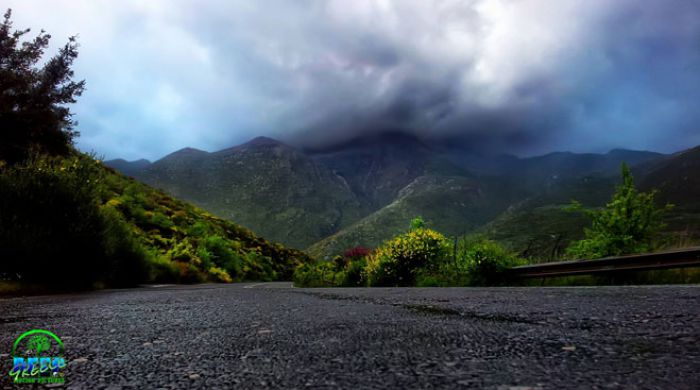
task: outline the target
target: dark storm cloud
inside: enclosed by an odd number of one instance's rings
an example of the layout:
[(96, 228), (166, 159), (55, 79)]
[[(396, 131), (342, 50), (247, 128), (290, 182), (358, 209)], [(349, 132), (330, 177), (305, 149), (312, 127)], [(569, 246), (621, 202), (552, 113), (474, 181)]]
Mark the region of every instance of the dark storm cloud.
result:
[(340, 0), (275, 1), (62, 1), (51, 2), (10, 0), (17, 27), (45, 28), (57, 38), (79, 33), (82, 45), (77, 74), (87, 79), (88, 90), (75, 109), (82, 133), (79, 146), (112, 157), (155, 158), (186, 145), (215, 151), (258, 135), (274, 136), (305, 146), (327, 145), (367, 133), (398, 129), (425, 137), (461, 143), (479, 151), (537, 153), (553, 150), (602, 151), (615, 147), (672, 151), (700, 143), (700, 114), (696, 107), (700, 94), (700, 3), (692, 0), (609, 1), (491, 0), (400, 1)]

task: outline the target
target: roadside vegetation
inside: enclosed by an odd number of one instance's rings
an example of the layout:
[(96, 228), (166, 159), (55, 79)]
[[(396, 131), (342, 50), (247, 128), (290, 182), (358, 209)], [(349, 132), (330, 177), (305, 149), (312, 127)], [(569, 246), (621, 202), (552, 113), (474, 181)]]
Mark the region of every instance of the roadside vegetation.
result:
[(104, 286), (129, 286), (144, 282), (175, 283), (283, 280), (289, 280), (294, 269), (309, 258), (303, 253), (262, 239), (240, 226), (213, 216), (200, 209), (126, 177), (104, 166), (97, 159), (74, 150), (73, 140), (77, 133), (67, 104), (74, 103), (84, 88), (84, 81), (73, 81), (72, 63), (77, 57), (78, 44), (73, 38), (52, 58), (41, 60), (51, 37), (43, 31), (32, 40), (21, 42), (28, 30), (13, 31), (8, 10), (0, 27), (0, 199), (0, 292), (27, 287), (42, 289), (81, 289)]
[(584, 229), (585, 238), (572, 244), (567, 250), (567, 257), (574, 258), (598, 258), (628, 254), (650, 252), (661, 248), (664, 244), (659, 234), (665, 226), (663, 222), (664, 213), (673, 209), (673, 204), (667, 204), (661, 208), (657, 206), (656, 191), (646, 192), (640, 192), (636, 189), (632, 175), (628, 166), (623, 163), (621, 169), (621, 181), (611, 199), (602, 209), (583, 209), (580, 203), (574, 201), (569, 210), (576, 211), (582, 211), (593, 222), (589, 228)]
[(343, 286), (347, 287), (366, 286), (392, 287), (397, 286), (483, 286), (502, 285), (511, 282), (504, 271), (513, 266), (524, 264), (522, 260), (509, 253), (496, 243), (477, 237), (465, 237), (457, 241), (456, 245), (440, 233), (426, 227), (424, 221), (419, 217), (412, 221), (407, 232), (387, 241), (376, 249), (354, 248), (347, 251), (341, 256), (337, 256), (331, 261), (322, 261), (315, 264), (305, 264), (296, 269), (294, 276), (295, 285), (307, 287), (322, 287)]
[[(425, 223), (420, 217), (413, 220), (408, 231), (385, 242), (374, 250), (356, 248), (330, 261), (302, 265), (295, 271), (294, 278), (295, 285), (309, 287), (356, 286), (492, 286), (521, 284), (525, 282), (509, 278), (508, 268), (529, 263), (495, 242), (478, 236), (467, 236), (452, 240), (435, 231), (425, 227)], [(581, 213), (591, 220), (591, 226), (585, 229), (583, 239), (572, 243), (566, 250), (566, 259), (591, 259), (637, 253), (643, 253), (663, 249), (664, 241), (661, 235), (664, 213), (671, 209), (672, 205), (657, 206), (656, 192), (638, 192), (629, 169), (624, 163), (621, 168), (621, 183), (605, 207), (598, 209), (585, 209), (575, 200), (567, 209), (572, 212)], [(641, 283), (664, 283), (700, 281), (700, 273), (686, 270), (669, 270), (609, 276), (559, 278), (553, 281), (547, 281), (549, 285)]]

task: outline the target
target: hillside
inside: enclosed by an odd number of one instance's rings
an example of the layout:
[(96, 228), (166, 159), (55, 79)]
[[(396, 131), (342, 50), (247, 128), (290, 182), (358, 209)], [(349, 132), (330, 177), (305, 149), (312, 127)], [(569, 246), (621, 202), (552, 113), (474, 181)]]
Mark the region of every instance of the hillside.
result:
[(458, 167), (416, 137), (400, 133), (386, 132), (376, 135), (354, 139), (324, 150), (311, 151), (310, 155), (317, 161), (331, 170), (346, 181), (353, 192), (370, 211), (375, 211), (395, 201), (401, 190), (410, 184), (418, 177), (428, 175), (459, 176), (471, 177), (470, 173), (466, 170)]
[(363, 207), (343, 179), (308, 156), (285, 144), (268, 138), (260, 137), (245, 144), (213, 153), (209, 153), (193, 149), (183, 149), (157, 161), (135, 176), (151, 186), (163, 189), (174, 196), (193, 202), (220, 217), (240, 223), (261, 235), (297, 248), (303, 248), (357, 220), (363, 214)]
[(105, 168), (105, 186), (102, 196), (104, 204), (115, 208), (132, 227), (132, 231), (143, 245), (162, 261), (169, 261), (178, 264), (178, 260), (197, 265), (206, 276), (206, 257), (223, 256), (230, 254), (235, 264), (230, 266), (236, 270), (227, 270), (235, 280), (259, 280), (288, 279), (296, 265), (309, 259), (303, 252), (286, 248), (280, 244), (271, 242), (232, 222), (216, 217), (197, 207), (172, 197), (137, 181), (126, 177), (110, 168)]
[(321, 257), (339, 253), (346, 249), (357, 246), (376, 247), (385, 240), (407, 230), (409, 221), (417, 216), (421, 216), (426, 222), (428, 226), (450, 236), (457, 236), (471, 232), (494, 218), (517, 198), (516, 193), (499, 182), (478, 181), (473, 178), (454, 176), (427, 175), (418, 177), (407, 186), (401, 189), (393, 202), (350, 226), (308, 248), (308, 252), (314, 256)]
[(646, 190), (657, 189), (659, 193), (659, 203), (672, 203), (674, 207), (669, 214), (667, 220), (667, 231), (669, 241), (675, 245), (680, 246), (700, 242), (700, 146), (673, 154), (657, 161), (639, 166), (637, 172), (642, 178), (639, 182), (641, 188)]
[(583, 229), (591, 222), (582, 213), (566, 211), (572, 200), (576, 200), (586, 207), (600, 207), (609, 199), (613, 191), (616, 181), (614, 177), (585, 176), (576, 178), (560, 180), (540, 192), (513, 205), (500, 215), (476, 231), (476, 232), (496, 241), (525, 258), (529, 258), (535, 261), (542, 261), (556, 259), (570, 243), (583, 237)]
[(660, 200), (678, 204), (668, 219), (668, 235), (684, 234), (693, 240), (697, 217), (697, 171), (697, 149), (668, 156), (657, 153), (616, 149), (604, 154), (559, 152), (536, 157), (482, 156), (456, 146), (437, 145), (406, 134), (387, 132), (313, 150), (301, 150), (268, 138), (260, 138), (239, 146), (213, 153), (187, 149), (171, 154), (136, 173), (136, 178), (196, 203), (216, 215), (239, 222), (257, 233), (309, 251), (312, 255), (324, 257), (358, 245), (372, 247), (403, 230), (413, 217), (420, 215), (434, 228), (450, 236), (472, 233), (483, 234), (528, 257), (546, 259), (554, 257), (572, 240), (579, 238), (586, 223), (582, 216), (564, 212), (561, 208), (575, 199), (590, 207), (602, 206), (613, 191), (620, 164), (624, 161), (631, 165), (641, 189), (660, 188)]
[(162, 283), (221, 282), (252, 280), (288, 280), (297, 266), (310, 260), (306, 254), (266, 240), (232, 222), (214, 216), (195, 206), (176, 199), (105, 166), (91, 157), (74, 151), (66, 156), (43, 156), (9, 166), (0, 166), (0, 281), (22, 288), (29, 286), (50, 287), (61, 289), (83, 289), (104, 286), (129, 286), (150, 281)]

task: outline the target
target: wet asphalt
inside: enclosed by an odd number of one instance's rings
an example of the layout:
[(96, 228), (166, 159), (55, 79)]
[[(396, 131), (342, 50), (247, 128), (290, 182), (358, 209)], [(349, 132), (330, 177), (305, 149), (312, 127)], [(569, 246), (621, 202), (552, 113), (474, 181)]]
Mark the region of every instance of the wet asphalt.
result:
[(378, 388), (415, 389), (446, 388), (527, 389), (700, 389), (700, 286), (541, 288), (442, 288), (297, 289), (287, 283), (167, 286), (73, 294), (0, 299), (0, 388), (14, 388), (7, 373), (11, 370), (10, 348), (17, 335), (36, 327), (54, 332), (64, 341), (66, 352), (65, 387), (80, 389), (303, 389), (353, 389)]

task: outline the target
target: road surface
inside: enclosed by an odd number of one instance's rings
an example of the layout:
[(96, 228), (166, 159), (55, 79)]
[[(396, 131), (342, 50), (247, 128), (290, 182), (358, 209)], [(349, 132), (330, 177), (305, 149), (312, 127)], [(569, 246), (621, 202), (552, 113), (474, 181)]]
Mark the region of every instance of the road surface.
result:
[(69, 295), (0, 299), (0, 360), (2, 367), (1, 388), (9, 388), (10, 346), (19, 334), (35, 327), (50, 330), (62, 338), (66, 348), (66, 387), (84, 389), (348, 388), (411, 388), (564, 389), (599, 388), (700, 389), (700, 286), (666, 287), (382, 289), (296, 289), (285, 283), (229, 285), (165, 286)]

